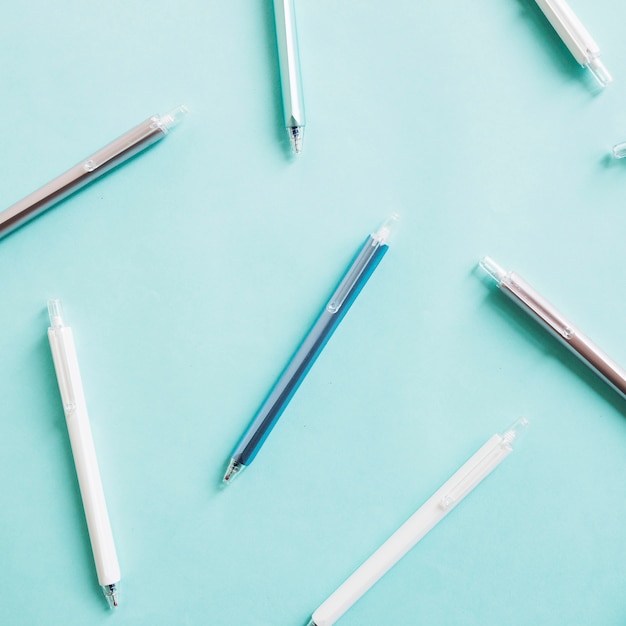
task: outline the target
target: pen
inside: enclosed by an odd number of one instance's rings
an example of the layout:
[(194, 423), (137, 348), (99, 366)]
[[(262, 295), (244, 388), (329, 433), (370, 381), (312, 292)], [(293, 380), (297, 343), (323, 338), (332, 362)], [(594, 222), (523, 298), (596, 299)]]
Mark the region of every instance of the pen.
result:
[(305, 124), (305, 116), (296, 24), (294, 4), (294, 0), (274, 0), (274, 6), (278, 53), (285, 125), (293, 151), (296, 155), (301, 153)]
[(254, 417), (250, 425), (240, 440), (235, 449), (223, 479), (224, 484), (229, 484), (244, 468), (250, 464), (325, 345), (388, 249), (388, 239), (392, 228), (399, 218), (394, 213), (381, 226), (377, 231), (368, 237), (321, 313), (313, 325)]
[(620, 159), (626, 157), (626, 142), (621, 142), (621, 143), (614, 145), (612, 149), (613, 156), (617, 159)]
[(604, 87), (612, 81), (612, 77), (600, 59), (600, 49), (587, 30), (565, 0), (536, 0), (537, 4), (576, 60), (580, 65), (589, 69), (599, 84)]
[(480, 267), (494, 279), (502, 292), (539, 323), (602, 378), (620, 394), (626, 398), (626, 371), (611, 359), (587, 337), (572, 324), (531, 286), (518, 275), (512, 272), (507, 272), (488, 257), (484, 257), (480, 262)]
[(501, 435), (495, 434), (379, 548), (325, 601), (314, 612), (308, 626), (331, 626), (339, 619), (440, 521), (512, 452), (512, 445), (529, 423), (522, 417)]
[(103, 490), (87, 410), (73, 337), (72, 329), (64, 324), (60, 300), (49, 300), (48, 305), (51, 326), (47, 331), (65, 416), (94, 558), (98, 579), (110, 608), (118, 607), (120, 572)]
[(32, 219), (84, 186), (164, 137), (173, 126), (177, 124), (187, 108), (180, 106), (164, 116), (155, 115), (146, 120), (29, 195), (0, 213), (0, 237), (7, 235), (28, 221)]

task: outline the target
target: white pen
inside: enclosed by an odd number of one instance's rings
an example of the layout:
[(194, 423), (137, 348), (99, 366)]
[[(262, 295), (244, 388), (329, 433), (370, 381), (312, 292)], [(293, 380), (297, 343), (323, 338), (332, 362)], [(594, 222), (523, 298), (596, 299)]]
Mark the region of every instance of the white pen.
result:
[(292, 149), (295, 154), (301, 154), (305, 124), (305, 116), (298, 43), (294, 4), (294, 0), (274, 0), (274, 7), (278, 53), (285, 125), (290, 141)]
[(87, 410), (71, 327), (64, 325), (60, 300), (50, 300), (48, 304), (51, 327), (47, 330), (64, 411), (92, 548), (98, 579), (110, 608), (118, 607), (120, 571), (97, 461)]
[(338, 620), (381, 578), (405, 555), (443, 518), (511, 453), (513, 443), (529, 423), (524, 417), (512, 424), (502, 435), (495, 434), (379, 548), (326, 600), (314, 612), (308, 626), (332, 626)]
[(530, 285), (514, 272), (507, 272), (489, 257), (484, 257), (480, 262), (480, 267), (492, 277), (502, 292), (539, 323), (602, 378), (620, 394), (626, 398), (626, 371), (615, 362), (578, 329), (546, 300)]
[(612, 77), (600, 59), (600, 48), (565, 0), (536, 0), (536, 2), (571, 53), (580, 65), (589, 69), (599, 84), (604, 87), (612, 81)]
[(187, 110), (185, 106), (181, 106), (162, 116), (155, 115), (146, 120), (57, 177), (0, 213), (0, 237), (4, 237), (76, 191), (166, 136), (171, 128), (176, 125)]

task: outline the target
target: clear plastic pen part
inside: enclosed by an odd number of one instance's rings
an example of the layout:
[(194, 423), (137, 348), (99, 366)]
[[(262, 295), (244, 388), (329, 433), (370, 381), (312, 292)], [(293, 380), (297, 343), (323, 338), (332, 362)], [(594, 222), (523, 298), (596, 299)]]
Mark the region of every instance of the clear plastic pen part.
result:
[(64, 322), (60, 300), (51, 300), (48, 304), (50, 323), (48, 335), (56, 374), (64, 411), (91, 544), (99, 583), (110, 607), (118, 607), (120, 571), (94, 446), (87, 410), (72, 331)]
[(589, 69), (599, 84), (604, 87), (612, 81), (612, 77), (600, 59), (600, 48), (579, 19), (565, 0), (536, 0), (537, 4), (579, 64)]
[(309, 626), (332, 626), (352, 606), (388, 571), (477, 486), (512, 452), (514, 443), (525, 430), (528, 424), (526, 418), (521, 418), (502, 433), (494, 435), (441, 487), (379, 548), (314, 612)]
[(612, 150), (613, 156), (617, 159), (621, 159), (626, 157), (626, 141), (620, 143), (613, 146)]
[(105, 146), (16, 203), (0, 213), (0, 237), (5, 236), (102, 175), (129, 159), (166, 136), (172, 128), (178, 124), (187, 110), (186, 106), (180, 106), (162, 116), (154, 115)]

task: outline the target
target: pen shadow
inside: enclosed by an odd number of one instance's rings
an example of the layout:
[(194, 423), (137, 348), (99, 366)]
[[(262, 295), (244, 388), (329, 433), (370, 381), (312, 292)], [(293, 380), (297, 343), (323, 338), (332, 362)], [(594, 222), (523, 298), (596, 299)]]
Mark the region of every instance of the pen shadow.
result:
[(292, 151), (284, 120), (280, 73), (279, 69), (278, 47), (273, 4), (272, 0), (266, 0), (262, 5), (262, 19), (266, 45), (265, 47), (268, 77), (272, 86), (271, 92), (273, 101), (274, 121), (273, 125), (277, 143), (281, 147), (284, 157), (289, 161), (295, 161), (295, 156)]
[(547, 60), (562, 74), (573, 80), (582, 82), (591, 96), (595, 97), (602, 93), (603, 89), (594, 79), (590, 71), (580, 66), (538, 5), (535, 0), (518, 0), (521, 10), (521, 17), (529, 26), (535, 39), (540, 42), (546, 49)]
[(224, 474), (226, 469), (226, 463), (223, 467), (218, 465), (214, 472), (213, 471), (209, 473), (210, 475), (209, 492), (211, 497), (216, 497), (228, 490), (229, 485), (225, 485), (223, 481)]
[(517, 332), (527, 337), (533, 345), (546, 356), (557, 360), (579, 378), (626, 419), (626, 404), (625, 399), (597, 374), (524, 311), (497, 290), (492, 290), (486, 297), (486, 301), (504, 317), (511, 321), (513, 332)]
[[(97, 580), (90, 539), (74, 462), (71, 446), (51, 352), (47, 336), (45, 334), (35, 346), (36, 361), (41, 364), (40, 383), (46, 397), (50, 398), (50, 411), (45, 415), (54, 429), (59, 432), (59, 437), (54, 440), (61, 448), (61, 455), (63, 459), (60, 467), (50, 469), (57, 472), (64, 478), (61, 482), (65, 485), (71, 501), (71, 510), (67, 514), (76, 532), (76, 540), (82, 546), (68, 547), (67, 551), (80, 556), (72, 560), (74, 564), (84, 569), (86, 580)], [(47, 313), (43, 310), (40, 315), (43, 328), (47, 325)], [(102, 606), (103, 612), (107, 612), (108, 608), (103, 599)]]
[(622, 158), (622, 159), (615, 158), (611, 151), (601, 157), (599, 161), (600, 166), (608, 170), (626, 167), (626, 159)]

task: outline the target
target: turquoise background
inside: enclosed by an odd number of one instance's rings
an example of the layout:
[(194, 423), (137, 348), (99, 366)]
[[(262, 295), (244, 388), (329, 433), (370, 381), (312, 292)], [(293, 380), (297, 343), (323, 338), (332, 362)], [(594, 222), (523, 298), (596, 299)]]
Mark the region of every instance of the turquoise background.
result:
[[(191, 111), (184, 123), (162, 142), (0, 242), (2, 297), (0, 304), (0, 622), (9, 625), (194, 625), (297, 626), (490, 436), (524, 415), (532, 427), (511, 456), (341, 620), (341, 625), (624, 625), (626, 618), (626, 402), (478, 276), (476, 263), (485, 253), (522, 275), (619, 362), (626, 363), (624, 268), (626, 164), (610, 158), (610, 146), (626, 138), (626, 4), (621, 0), (572, 0), (572, 6), (600, 44), (615, 83), (599, 94), (588, 71), (579, 68), (531, 1), (455, 2), (296, 1), (308, 122), (302, 158), (290, 159), (282, 118), (271, 1), (90, 2), (26, 0), (5, 6), (1, 23), (2, 204), (8, 206), (149, 116), (186, 102)], [(390, 250), (320, 357), (252, 466), (225, 492), (217, 488), (230, 451), (365, 237), (393, 210), (403, 219)], [(47, 298), (60, 297), (74, 332), (122, 573), (122, 607), (112, 616), (100, 596), (47, 338)]]

